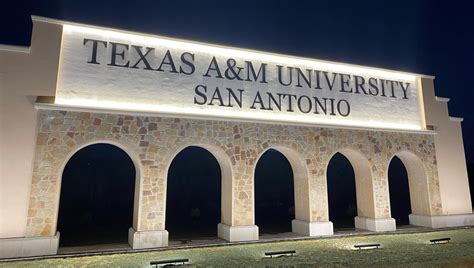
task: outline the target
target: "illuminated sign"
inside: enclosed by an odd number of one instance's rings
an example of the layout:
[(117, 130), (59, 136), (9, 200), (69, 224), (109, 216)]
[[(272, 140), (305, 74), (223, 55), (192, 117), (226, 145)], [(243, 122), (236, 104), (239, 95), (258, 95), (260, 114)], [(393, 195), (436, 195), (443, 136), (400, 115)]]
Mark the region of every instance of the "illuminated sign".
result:
[(303, 123), (311, 124), (419, 130), (423, 129), (419, 101), (418, 76), (411, 74), (273, 54), (190, 42), (165, 38), (127, 33), (80, 26), (64, 25), (61, 50), (61, 55), (55, 104), (71, 106), (190, 116)]

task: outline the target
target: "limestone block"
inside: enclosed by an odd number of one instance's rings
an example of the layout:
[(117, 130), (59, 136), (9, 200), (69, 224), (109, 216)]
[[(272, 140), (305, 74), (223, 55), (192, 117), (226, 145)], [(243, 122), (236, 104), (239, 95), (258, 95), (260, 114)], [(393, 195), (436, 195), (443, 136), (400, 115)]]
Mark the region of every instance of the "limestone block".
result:
[(55, 236), (31, 237), (12, 238), (0, 239), (0, 258), (5, 258), (26, 257), (46, 255), (53, 255), (57, 254), (58, 249), (59, 245), (59, 239), (60, 235), (58, 231)]
[(328, 221), (321, 221), (309, 222), (298, 220), (296, 220), (296, 219), (292, 221), (292, 232), (300, 234), (307, 236), (319, 236), (332, 235), (333, 233), (333, 226), (332, 222)]
[(452, 215), (430, 216), (410, 214), (409, 219), (411, 225), (421, 226), (433, 228), (459, 227), (462, 226), (474, 226), (474, 214), (458, 214)]
[(164, 247), (168, 246), (168, 232), (165, 230), (143, 231), (137, 231), (131, 227), (129, 230), (128, 242), (133, 249), (142, 249), (151, 248)]
[(360, 229), (378, 232), (393, 231), (397, 230), (396, 229), (396, 223), (395, 219), (391, 218), (387, 218), (377, 219), (373, 218), (361, 217), (357, 216), (359, 217), (355, 217), (355, 227), (356, 229)]
[(230, 226), (219, 222), (218, 227), (218, 237), (232, 242), (247, 241), (258, 240), (259, 236), (259, 231), (258, 226), (254, 225), (238, 226)]

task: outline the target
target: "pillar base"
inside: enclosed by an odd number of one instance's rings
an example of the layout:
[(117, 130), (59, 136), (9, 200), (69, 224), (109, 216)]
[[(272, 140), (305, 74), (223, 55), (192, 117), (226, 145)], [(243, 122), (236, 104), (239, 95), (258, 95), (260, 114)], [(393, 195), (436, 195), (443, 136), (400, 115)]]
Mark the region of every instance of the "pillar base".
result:
[(218, 223), (218, 237), (228, 241), (233, 242), (259, 240), (259, 231), (258, 226), (254, 225), (238, 226), (230, 226), (222, 223)]
[(356, 218), (355, 216), (355, 228), (377, 232), (394, 231), (396, 230), (396, 223), (395, 219), (391, 218), (384, 218), (378, 219), (374, 218), (362, 217), (357, 216)]
[(4, 238), (0, 239), (0, 258), (30, 257), (33, 256), (56, 255), (58, 250), (60, 233), (58, 231), (55, 236), (39, 237), (8, 238)]
[(333, 226), (332, 222), (328, 221), (320, 221), (308, 222), (295, 219), (296, 220), (292, 220), (292, 232), (300, 234), (307, 236), (319, 236), (332, 235), (333, 233)]
[(409, 217), (409, 221), (411, 225), (421, 226), (433, 228), (459, 227), (464, 226), (474, 226), (474, 214), (460, 214), (450, 215), (430, 216), (410, 214)]
[(130, 246), (134, 249), (144, 249), (151, 248), (164, 247), (168, 246), (168, 231), (164, 230), (141, 231), (137, 231), (130, 227), (128, 235), (128, 242)]

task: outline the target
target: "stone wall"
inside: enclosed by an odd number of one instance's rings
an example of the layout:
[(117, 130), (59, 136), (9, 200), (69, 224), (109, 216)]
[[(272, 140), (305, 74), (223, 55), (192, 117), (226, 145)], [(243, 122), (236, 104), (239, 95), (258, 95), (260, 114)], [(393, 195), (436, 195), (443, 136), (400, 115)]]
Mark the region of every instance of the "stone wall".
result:
[(54, 236), (56, 229), (62, 171), (70, 157), (81, 148), (94, 143), (110, 143), (118, 146), (128, 153), (136, 165), (137, 177), (135, 202), (134, 229), (138, 231), (165, 230), (166, 182), (168, 168), (174, 157), (184, 148), (192, 145), (204, 147), (215, 156), (223, 171), (223, 209), (222, 222), (228, 226), (254, 225), (254, 194), (253, 175), (258, 158), (269, 148), (277, 149), (289, 159), (295, 174), (296, 219), (308, 222), (328, 221), (326, 169), (331, 158), (336, 152), (341, 152), (350, 160), (355, 169), (359, 212), (359, 216), (379, 219), (390, 218), (390, 206), (387, 175), (389, 162), (394, 155), (399, 155), (404, 163), (418, 163), (418, 169), (412, 172), (408, 169), (411, 192), (416, 192), (417, 197), (412, 199), (413, 214), (428, 215), (440, 215), (442, 211), (433, 138), (433, 134), (392, 132), (255, 123), (140, 116), (48, 110), (41, 110), (39, 118), (27, 223), (27, 236)]

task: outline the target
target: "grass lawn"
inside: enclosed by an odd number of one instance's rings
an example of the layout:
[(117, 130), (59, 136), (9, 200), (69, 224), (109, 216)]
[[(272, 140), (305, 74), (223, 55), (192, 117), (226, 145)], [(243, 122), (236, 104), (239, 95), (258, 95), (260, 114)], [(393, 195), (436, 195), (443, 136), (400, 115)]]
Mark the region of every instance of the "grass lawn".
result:
[[(0, 267), (49, 267), (53, 266), (70, 267), (76, 266), (89, 267), (105, 266), (116, 267), (150, 267), (150, 261), (155, 260), (177, 258), (189, 258), (190, 266), (233, 267), (296, 267), (355, 266), (426, 267), (474, 267), (474, 229), (460, 229), (423, 233), (399, 234), (389, 234), (338, 238), (262, 243), (187, 249), (141, 252), (83, 257), (56, 258), (28, 261), (8, 262), (0, 263)], [(264, 258), (264, 251), (296, 250), (297, 254), (293, 257)], [(382, 249), (356, 251), (352, 246), (360, 243), (382, 243)], [(431, 245), (428, 240), (441, 237), (451, 237), (451, 243), (445, 244)]]

